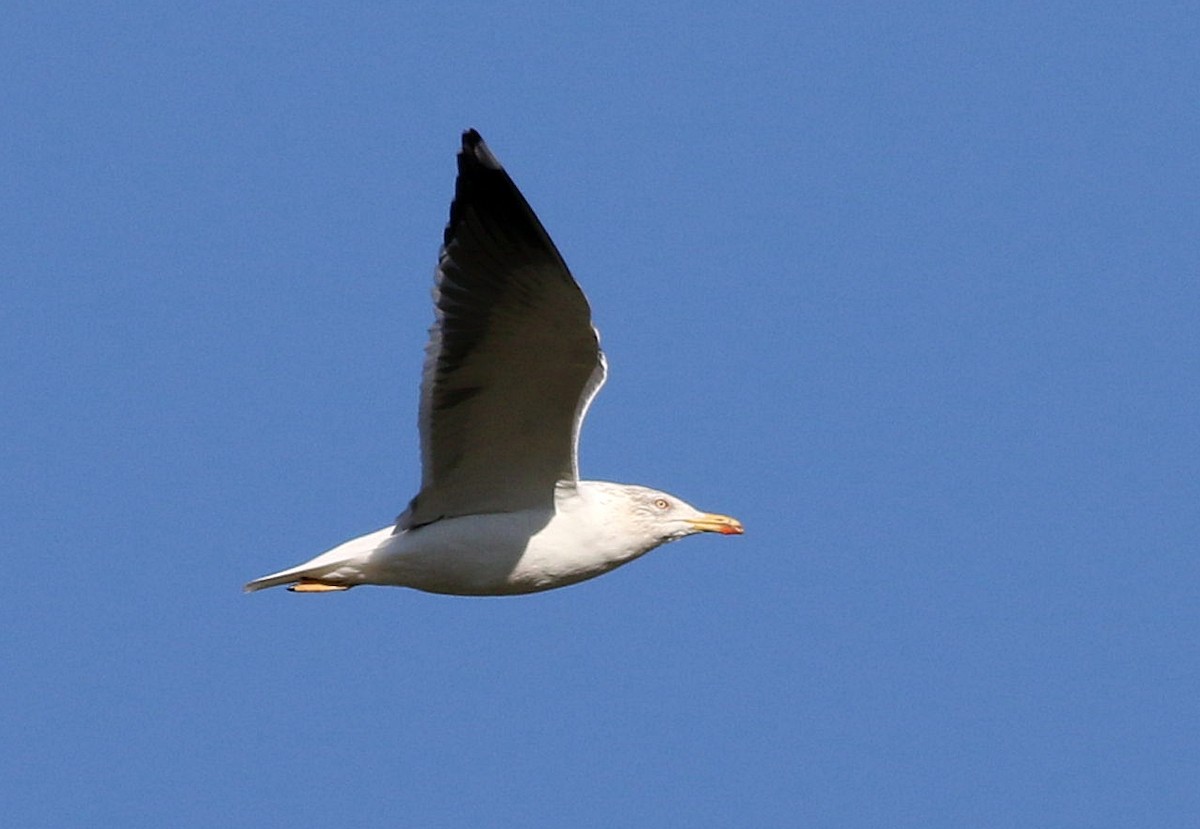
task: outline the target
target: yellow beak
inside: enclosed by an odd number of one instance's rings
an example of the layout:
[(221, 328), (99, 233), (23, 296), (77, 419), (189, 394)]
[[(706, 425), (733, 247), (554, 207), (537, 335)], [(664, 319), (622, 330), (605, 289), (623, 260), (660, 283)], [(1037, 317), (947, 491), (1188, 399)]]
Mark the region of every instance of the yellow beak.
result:
[(743, 534), (744, 530), (741, 522), (734, 518), (728, 516), (716, 514), (705, 514), (697, 518), (687, 520), (697, 531), (716, 532), (723, 534)]

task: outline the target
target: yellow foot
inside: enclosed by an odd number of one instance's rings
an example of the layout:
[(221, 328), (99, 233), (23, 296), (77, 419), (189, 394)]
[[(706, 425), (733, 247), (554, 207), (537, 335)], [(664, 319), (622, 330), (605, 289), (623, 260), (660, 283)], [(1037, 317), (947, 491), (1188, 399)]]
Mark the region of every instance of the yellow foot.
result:
[(294, 592), (313, 593), (334, 592), (348, 590), (350, 586), (340, 585), (331, 585), (309, 580), (302, 580), (294, 584), (288, 586), (288, 590)]

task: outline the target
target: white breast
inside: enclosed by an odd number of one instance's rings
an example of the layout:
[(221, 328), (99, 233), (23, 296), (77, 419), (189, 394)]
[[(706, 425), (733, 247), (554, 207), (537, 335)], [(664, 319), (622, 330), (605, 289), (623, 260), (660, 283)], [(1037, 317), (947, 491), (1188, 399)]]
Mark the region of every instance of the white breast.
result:
[(467, 516), (443, 520), (393, 535), (361, 564), (364, 582), (399, 585), (437, 593), (496, 595), (533, 592), (566, 585), (599, 575), (648, 551), (655, 543), (630, 540), (627, 534), (615, 533), (611, 515), (584, 491), (564, 490), (557, 499), (556, 510), (528, 511)]

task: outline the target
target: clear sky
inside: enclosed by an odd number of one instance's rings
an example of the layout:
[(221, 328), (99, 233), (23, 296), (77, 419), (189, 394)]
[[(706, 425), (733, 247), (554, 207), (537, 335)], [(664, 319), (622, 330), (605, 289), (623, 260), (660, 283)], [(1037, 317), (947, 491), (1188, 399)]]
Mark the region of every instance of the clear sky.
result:
[[(0, 33), (0, 769), (0, 806), (6, 827), (456, 826), (1189, 827), (1200, 825), (1200, 482), (1200, 20), (1192, 3), (725, 3), (433, 3), (7, 4)], [(392, 521), (419, 481), (415, 407), (433, 266), (450, 199), (460, 130), (478, 127), (540, 215), (591, 300), (612, 370), (582, 437), (585, 476), (651, 485), (745, 521), (746, 536), (689, 538), (595, 581), (534, 597), (468, 600), (379, 587), (326, 596), (241, 592), (242, 583)]]

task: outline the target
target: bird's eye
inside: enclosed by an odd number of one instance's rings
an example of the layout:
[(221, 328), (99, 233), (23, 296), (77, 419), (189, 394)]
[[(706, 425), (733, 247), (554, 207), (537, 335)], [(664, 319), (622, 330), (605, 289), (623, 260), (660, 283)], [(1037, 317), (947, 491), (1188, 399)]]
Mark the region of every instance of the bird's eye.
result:
[(654, 500), (654, 506), (659, 509), (665, 510), (669, 507), (669, 503), (667, 499), (663, 498), (659, 498)]

